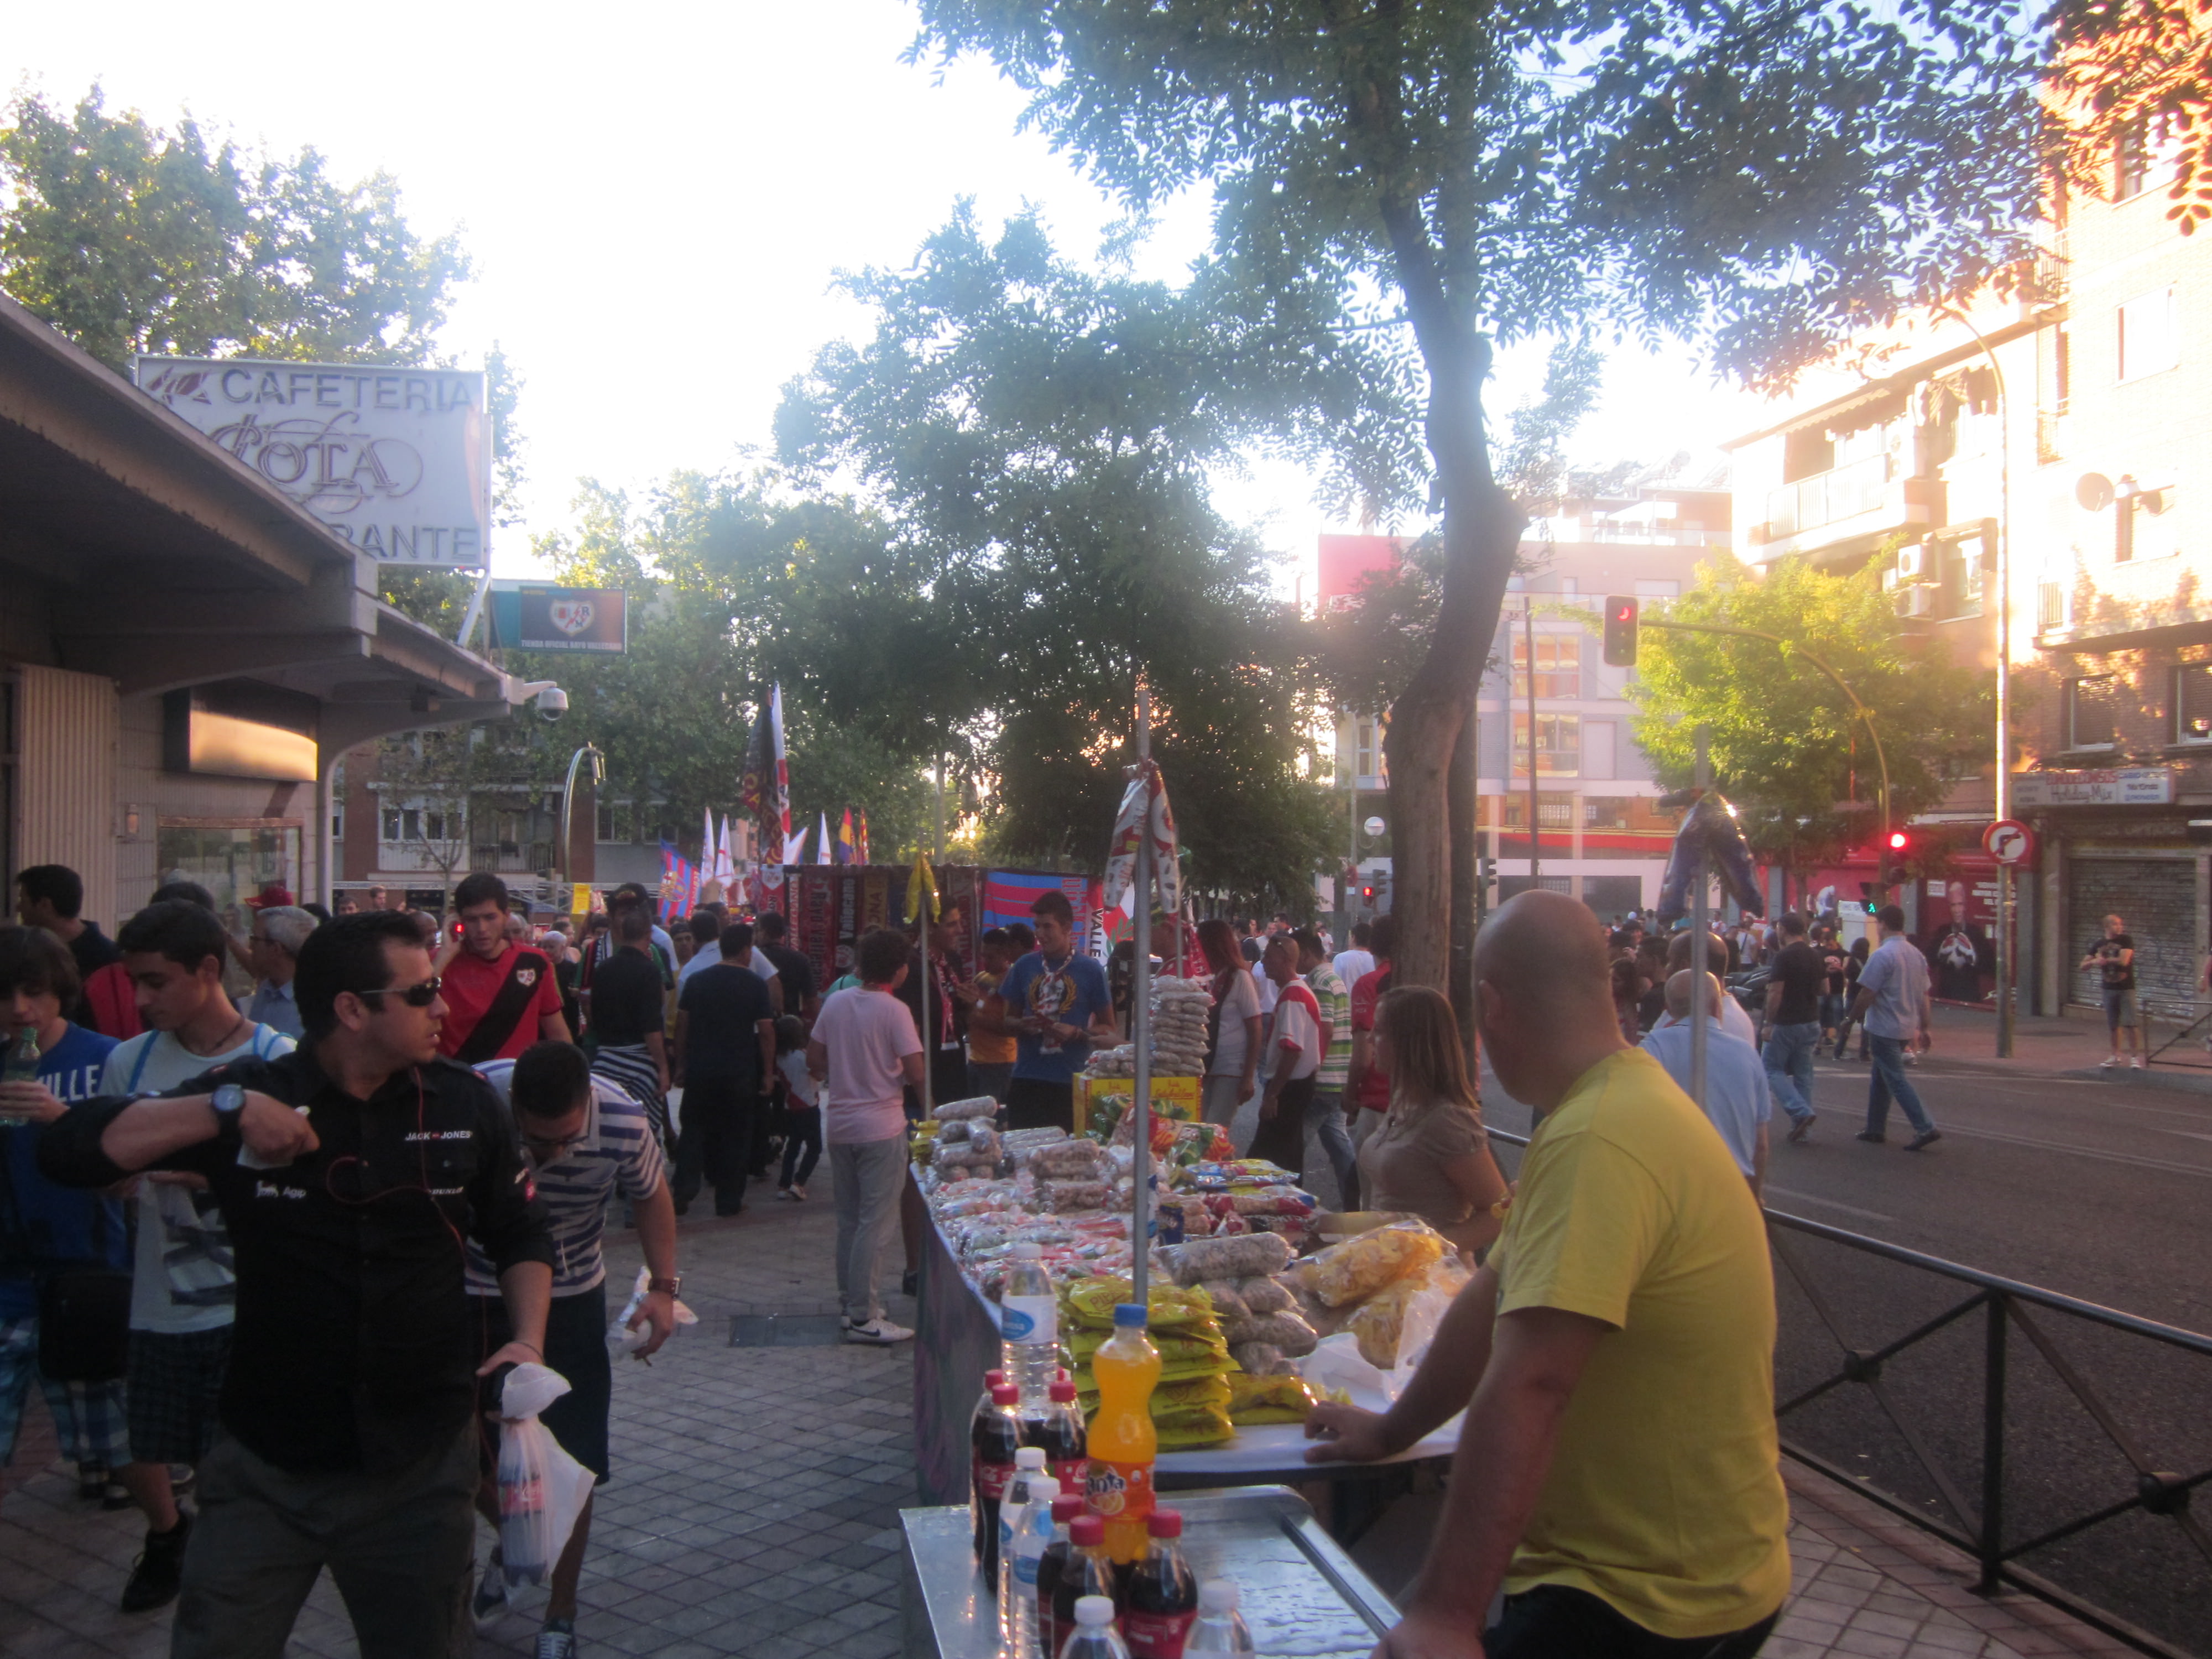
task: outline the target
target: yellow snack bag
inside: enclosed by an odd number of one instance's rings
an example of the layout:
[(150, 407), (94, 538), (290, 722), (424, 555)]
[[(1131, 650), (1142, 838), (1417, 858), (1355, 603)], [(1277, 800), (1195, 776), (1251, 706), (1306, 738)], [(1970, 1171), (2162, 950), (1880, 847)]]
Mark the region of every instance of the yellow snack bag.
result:
[(1439, 1260), (1449, 1246), (1442, 1236), (1421, 1222), (1392, 1223), (1345, 1241), (1308, 1259), (1304, 1272), (1307, 1285), (1323, 1304), (1335, 1308), (1365, 1297)]

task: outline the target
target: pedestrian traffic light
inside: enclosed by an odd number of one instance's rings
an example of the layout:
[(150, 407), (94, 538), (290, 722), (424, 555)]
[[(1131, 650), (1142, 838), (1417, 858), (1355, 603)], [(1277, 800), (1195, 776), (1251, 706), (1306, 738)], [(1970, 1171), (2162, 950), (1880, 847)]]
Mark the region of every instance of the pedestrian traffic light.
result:
[(1609, 596), (1606, 600), (1603, 636), (1603, 660), (1607, 665), (1624, 667), (1634, 666), (1637, 659), (1639, 601), (1633, 597)]

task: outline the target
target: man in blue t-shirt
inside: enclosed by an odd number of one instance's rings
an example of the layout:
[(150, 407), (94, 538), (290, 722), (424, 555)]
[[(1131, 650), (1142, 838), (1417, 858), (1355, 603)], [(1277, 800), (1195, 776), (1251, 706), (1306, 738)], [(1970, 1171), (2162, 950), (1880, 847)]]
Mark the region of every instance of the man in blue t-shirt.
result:
[(1074, 1074), (1085, 1066), (1093, 1038), (1110, 1043), (1119, 1039), (1112, 1023), (1108, 981), (1103, 964), (1076, 949), (1073, 907), (1063, 892), (1046, 892), (1033, 903), (1037, 949), (1018, 959), (1007, 971), (994, 997), (987, 998), (976, 1011), (985, 1030), (1013, 1033), (1018, 1051), (1005, 1103), (1009, 1127), (1073, 1127)]
[(65, 1020), (62, 1010), (76, 1004), (82, 988), (71, 952), (55, 935), (33, 927), (0, 927), (0, 1052), (9, 1057), (28, 1033), (40, 1047), (37, 1081), (0, 1083), (0, 1469), (10, 1462), (28, 1391), (35, 1377), (51, 1410), (63, 1450), (79, 1465), (80, 1496), (123, 1508), (130, 1500), (109, 1489), (111, 1475), (133, 1483), (144, 1473), (131, 1462), (123, 1382), (66, 1382), (48, 1378), (39, 1370), (39, 1284), (43, 1274), (65, 1263), (99, 1262), (127, 1271), (131, 1261), (122, 1206), (114, 1199), (54, 1185), (39, 1171), (36, 1152), (40, 1127), (99, 1093), (106, 1060), (116, 1040)]

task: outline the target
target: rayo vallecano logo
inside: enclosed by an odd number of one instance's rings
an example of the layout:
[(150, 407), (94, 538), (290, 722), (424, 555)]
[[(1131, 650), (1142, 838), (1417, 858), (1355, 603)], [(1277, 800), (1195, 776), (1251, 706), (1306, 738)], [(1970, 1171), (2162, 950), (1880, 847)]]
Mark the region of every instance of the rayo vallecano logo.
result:
[(515, 974), (516, 981), (526, 988), (534, 987), (538, 976), (538, 971), (536, 968), (528, 966), (518, 966)]
[(549, 604), (549, 617), (553, 625), (567, 636), (574, 637), (591, 626), (595, 616), (595, 605), (590, 601), (576, 599), (556, 599)]

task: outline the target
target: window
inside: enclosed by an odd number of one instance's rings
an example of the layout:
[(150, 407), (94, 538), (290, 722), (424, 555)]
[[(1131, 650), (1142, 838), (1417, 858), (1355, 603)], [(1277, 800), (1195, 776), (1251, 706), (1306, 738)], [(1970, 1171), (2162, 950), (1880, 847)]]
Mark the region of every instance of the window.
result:
[(2173, 699), (2176, 743), (2212, 743), (2212, 664), (2182, 665), (2175, 669)]
[[(1580, 716), (1574, 714), (1540, 714), (1536, 715), (1536, 775), (1575, 777), (1580, 774)], [(1514, 770), (1523, 777), (1529, 772), (1529, 718), (1526, 712), (1516, 712), (1514, 718)]]
[(1951, 617), (1977, 617), (1983, 613), (1984, 570), (1981, 538), (1978, 536), (1942, 544), (1941, 548), (1940, 579), (1942, 586), (1945, 616)]
[(465, 816), (444, 806), (420, 804), (384, 806), (380, 812), (381, 839), (387, 842), (409, 843), (462, 838), (465, 834)]
[[(1551, 793), (1540, 791), (1538, 798), (1539, 829), (1546, 832), (1571, 833), (1575, 826), (1577, 797), (1568, 793)], [(1526, 829), (1528, 799), (1524, 791), (1504, 796), (1503, 827), (1506, 829)]]
[(1378, 718), (1358, 715), (1352, 722), (1352, 770), (1355, 780), (1379, 779), (1387, 776), (1383, 751), (1384, 724)]
[(2136, 380), (2174, 368), (2178, 362), (2178, 335), (2173, 289), (2168, 287), (2130, 300), (2118, 307), (2118, 379), (2124, 382)]
[(1583, 797), (1583, 824), (1585, 829), (1594, 830), (1625, 830), (1628, 829), (1630, 801), (1627, 798), (1586, 797)]
[(2039, 585), (2039, 628), (2045, 631), (2063, 630), (2068, 627), (2068, 594), (2066, 586), (2061, 582), (2045, 581)]
[[(1535, 653), (1535, 696), (1540, 699), (1572, 699), (1580, 696), (1581, 634), (1538, 634), (1532, 640)], [(1528, 695), (1528, 648), (1532, 642), (1526, 634), (1516, 630), (1512, 636), (1513, 696), (1525, 700)]]
[(596, 839), (602, 843), (628, 844), (635, 841), (635, 811), (630, 802), (601, 802), (597, 808)]
[(1784, 434), (1784, 483), (1794, 483), (1829, 470), (1835, 464), (1835, 441), (1822, 426), (1809, 426)]
[(2161, 118), (2150, 118), (2133, 124), (2117, 141), (2115, 158), (2115, 198), (2123, 201), (2172, 183), (2184, 140)]
[(2106, 675), (2071, 679), (2066, 683), (2067, 743), (2073, 749), (2110, 748), (2115, 746), (2118, 688), (2117, 676)]

